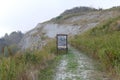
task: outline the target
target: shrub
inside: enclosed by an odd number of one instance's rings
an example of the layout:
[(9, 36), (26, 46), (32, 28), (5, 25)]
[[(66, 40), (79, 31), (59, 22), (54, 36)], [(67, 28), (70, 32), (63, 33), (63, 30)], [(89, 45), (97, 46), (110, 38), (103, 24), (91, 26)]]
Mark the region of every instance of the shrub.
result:
[(100, 61), (101, 62), (101, 66), (107, 70), (107, 71), (110, 70), (108, 71), (113, 71), (118, 74), (120, 74), (120, 47), (120, 34), (119, 30), (114, 29), (112, 29), (118, 25), (116, 23), (119, 19), (120, 21), (120, 17), (115, 18), (111, 19), (110, 19), (107, 21), (98, 25), (98, 26), (80, 35), (74, 36), (76, 37), (71, 40), (71, 45), (72, 45), (81, 50), (89, 54), (90, 55), (94, 56), (92, 57)]
[[(48, 43), (45, 47), (44, 46), (42, 50), (30, 51), (20, 52), (20, 51), (18, 52), (14, 55), (5, 57), (3, 56), (0, 57), (0, 80), (31, 80), (32, 78), (32, 76), (30, 72), (33, 72), (37, 70), (39, 72), (40, 70), (45, 68), (47, 63), (48, 62), (54, 59), (55, 55), (54, 57), (55, 49), (55, 45), (54, 43), (50, 41), (49, 43), (48, 41)], [(8, 55), (9, 53), (8, 47), (5, 47), (5, 55)], [(38, 74), (37, 72), (36, 74)], [(50, 47), (47, 47), (48, 46)]]

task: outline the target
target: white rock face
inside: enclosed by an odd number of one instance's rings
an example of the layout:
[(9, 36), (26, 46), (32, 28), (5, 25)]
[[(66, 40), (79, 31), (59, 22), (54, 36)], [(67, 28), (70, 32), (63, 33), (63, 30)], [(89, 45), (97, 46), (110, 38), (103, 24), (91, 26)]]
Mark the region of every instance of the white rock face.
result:
[(97, 12), (91, 12), (75, 16), (72, 16), (66, 19), (60, 20), (61, 23), (57, 23), (57, 21), (55, 20), (56, 22), (52, 21), (52, 20), (48, 22), (43, 23), (39, 23), (35, 28), (25, 34), (25, 35), (21, 41), (20, 44), (19, 44), (22, 50), (28, 49), (32, 49), (32, 50), (36, 49), (40, 49), (42, 46), (46, 44), (46, 40), (43, 38), (46, 36), (50, 38), (55, 38), (56, 34), (68, 34), (68, 36), (75, 35), (81, 33), (82, 33), (87, 30), (94, 27), (102, 21), (104, 21), (105, 20), (119, 15), (118, 12), (119, 11), (99, 11)]
[(70, 25), (65, 24), (67, 25), (64, 24), (58, 24), (52, 23), (48, 23), (46, 24), (42, 24), (36, 25), (38, 26), (34, 29), (38, 29), (36, 30), (41, 29), (42, 29), (42, 31), (46, 32), (46, 35), (51, 38), (53, 38), (58, 34), (68, 34), (68, 36), (75, 35), (85, 31), (85, 30), (89, 30), (87, 29), (91, 28), (95, 27), (98, 23), (89, 23), (85, 25), (83, 26), (85, 27), (81, 26), (83, 27), (79, 26), (75, 25), (76, 26)]
[(19, 45), (20, 46), (22, 50), (29, 49), (33, 50), (36, 49), (40, 49), (42, 47), (43, 43), (41, 42), (43, 42), (41, 38), (41, 34), (43, 33), (39, 32), (39, 30), (35, 29), (32, 30), (26, 33), (22, 40), (21, 41)]
[(56, 36), (56, 34), (63, 34), (74, 35), (78, 33), (79, 33), (80, 26), (74, 26), (66, 25), (62, 25), (50, 23), (51, 24), (46, 24), (44, 27), (45, 32), (46, 30), (46, 34), (48, 37), (52, 37), (52, 38)]
[[(42, 48), (40, 46), (44, 45), (45, 44), (45, 40), (42, 40), (41, 37), (46, 36), (48, 36), (50, 38), (55, 38), (56, 34), (63, 34), (74, 35), (79, 33), (80, 31), (80, 26), (75, 26), (65, 25), (61, 25), (52, 23), (48, 23), (46, 24), (39, 24), (32, 30), (26, 33), (24, 37), (21, 41), (20, 45), (22, 49), (22, 50), (27, 49), (33, 49), (31, 50)], [(45, 35), (42, 34), (45, 33)]]

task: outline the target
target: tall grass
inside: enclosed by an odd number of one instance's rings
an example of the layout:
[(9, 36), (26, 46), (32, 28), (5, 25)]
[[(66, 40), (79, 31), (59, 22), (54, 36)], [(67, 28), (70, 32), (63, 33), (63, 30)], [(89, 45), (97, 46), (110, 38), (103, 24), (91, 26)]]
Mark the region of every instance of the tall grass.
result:
[(77, 35), (70, 41), (73, 46), (87, 53), (94, 58), (100, 61), (101, 62), (101, 66), (106, 70), (112, 72), (113, 74), (115, 73), (120, 74), (120, 32), (119, 25), (120, 17), (116, 17), (118, 18), (109, 19), (109, 20), (104, 22), (100, 24), (96, 27), (80, 35)]
[(49, 43), (40, 50), (34, 51), (30, 51), (28, 50), (23, 53), (19, 52), (17, 53), (13, 56), (5, 57), (1, 56), (0, 59), (0, 80), (31, 80), (35, 79), (37, 80), (39, 75), (37, 74), (39, 74), (41, 70), (46, 69), (44, 68), (48, 67), (48, 62), (49, 62), (55, 59), (55, 55), (54, 54), (56, 50), (55, 51), (55, 46), (54, 42), (52, 42), (50, 41)]

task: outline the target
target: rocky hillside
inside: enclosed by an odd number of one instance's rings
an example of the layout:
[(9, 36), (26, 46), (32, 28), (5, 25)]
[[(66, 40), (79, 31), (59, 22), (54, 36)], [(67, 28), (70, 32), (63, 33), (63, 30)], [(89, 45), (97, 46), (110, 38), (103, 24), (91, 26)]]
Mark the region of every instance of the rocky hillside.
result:
[(89, 29), (94, 27), (101, 22), (103, 22), (109, 19), (120, 15), (119, 12), (120, 12), (120, 8), (118, 7), (113, 8), (105, 10), (100, 9), (98, 10), (93, 8), (83, 7), (77, 7), (66, 11), (59, 16), (43, 23), (39, 23), (33, 30), (27, 32), (21, 41), (19, 45), (20, 45), (23, 50), (26, 49), (40, 49), (42, 46), (43, 44), (44, 46), (48, 39), (48, 38), (52, 38), (56, 36), (56, 34), (68, 34), (70, 36), (78, 34), (83, 32)]
[(1, 49), (5, 47), (6, 46), (14, 45), (18, 45), (22, 38), (23, 38), (24, 34), (22, 32), (18, 31), (19, 32), (13, 32), (9, 35), (6, 33), (4, 37), (0, 38), (0, 51), (1, 53)]
[(63, 12), (61, 15), (65, 15), (77, 13), (87, 12), (92, 11), (97, 11), (97, 9), (88, 7), (76, 7), (71, 9), (70, 9)]

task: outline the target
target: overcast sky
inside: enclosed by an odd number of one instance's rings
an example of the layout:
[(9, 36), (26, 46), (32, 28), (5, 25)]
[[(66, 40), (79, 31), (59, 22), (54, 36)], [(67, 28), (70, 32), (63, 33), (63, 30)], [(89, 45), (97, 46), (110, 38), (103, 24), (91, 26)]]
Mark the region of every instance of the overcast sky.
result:
[(23, 32), (25, 32), (33, 28), (39, 23), (43, 22), (57, 16), (64, 11), (64, 10), (73, 8), (74, 7), (81, 6), (85, 6), (99, 8), (105, 8), (103, 9), (109, 8), (115, 6), (120, 6), (120, 0), (0, 0), (0, 37), (4, 35), (5, 33), (9, 33), (13, 31), (17, 31), (19, 30)]

